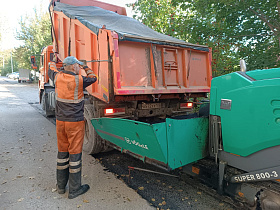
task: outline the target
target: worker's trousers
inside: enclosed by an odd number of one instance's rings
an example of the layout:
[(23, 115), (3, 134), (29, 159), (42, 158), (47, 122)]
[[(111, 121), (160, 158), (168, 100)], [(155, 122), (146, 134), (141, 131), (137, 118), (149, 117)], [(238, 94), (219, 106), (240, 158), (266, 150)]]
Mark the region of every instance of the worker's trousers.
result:
[(82, 149), (84, 137), (85, 129), (85, 125), (84, 121), (74, 122), (69, 122), (56, 120), (57, 142), (58, 146), (57, 167), (57, 185), (59, 189), (65, 189), (69, 178), (69, 193), (73, 192), (79, 189), (81, 185), (81, 168), (82, 164), (81, 160), (82, 154)]

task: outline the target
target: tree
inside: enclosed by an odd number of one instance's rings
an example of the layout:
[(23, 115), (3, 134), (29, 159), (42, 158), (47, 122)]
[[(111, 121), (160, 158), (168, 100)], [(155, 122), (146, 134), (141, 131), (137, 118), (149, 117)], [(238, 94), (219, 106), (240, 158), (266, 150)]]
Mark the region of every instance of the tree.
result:
[[(0, 51), (0, 56), (1, 54), (0, 61), (0, 66), (1, 72), (1, 76), (5, 76), (7, 73), (11, 73), (12, 72), (11, 63), (11, 53), (13, 53), (13, 51), (12, 49), (8, 49), (6, 50)], [(18, 71), (18, 62), (14, 59), (15, 57), (13, 56), (13, 68), (14, 72)], [(4, 60), (4, 69), (3, 66), (3, 58)]]
[(52, 44), (51, 35), (51, 24), (50, 19), (48, 13), (38, 13), (37, 10), (34, 10), (34, 16), (30, 17), (26, 16), (21, 18), (20, 25), (20, 30), (17, 34), (17, 39), (22, 40), (24, 44), (15, 50), (15, 56), (19, 64), (19, 68), (24, 68), (31, 69), (30, 56), (35, 54), (36, 56), (40, 55), (43, 48), (51, 44)]
[[(12, 72), (11, 61), (11, 59), (8, 59), (6, 65), (5, 63), (5, 67), (3, 69), (1, 66), (1, 76), (6, 76), (7, 74)], [(13, 72), (18, 72), (18, 62), (15, 60), (13, 60)]]
[[(138, 0), (135, 4), (131, 4), (133, 10), (137, 12), (135, 18), (157, 31), (166, 33), (171, 28), (173, 32), (169, 35), (194, 43), (204, 44), (213, 48), (213, 58), (212, 67), (214, 76), (238, 70), (238, 62), (241, 57), (247, 61), (249, 70), (260, 68), (269, 68), (279, 66), (279, 52), (280, 54), (279, 41), (280, 26), (279, 23), (279, 1), (275, 0), (268, 1), (256, 0), (222, 0), (218, 1), (214, 0), (158, 0), (154, 1), (150, 0)], [(159, 21), (159, 13), (163, 13), (170, 18), (166, 20), (167, 27)], [(168, 29), (159, 31), (155, 24)], [(173, 10), (168, 9), (167, 3)]]
[[(239, 58), (244, 58), (247, 60), (249, 69), (264, 68), (271, 68), (279, 65), (279, 59), (278, 59), (280, 51), (279, 44), (280, 27), (279, 26), (280, 14), (279, 1), (277, 0), (264, 1), (260, 0), (222, 0), (218, 1), (212, 0), (202, 0), (198, 1), (187, 1), (188, 3), (192, 2), (198, 12), (199, 12), (200, 16), (204, 16), (212, 11), (214, 23), (220, 24), (223, 34), (218, 34), (231, 46), (231, 50), (236, 50), (235, 56)], [(173, 4), (179, 4), (182, 6), (186, 5), (186, 1), (178, 0), (174, 0)], [(218, 36), (215, 33), (214, 36)]]
[(188, 35), (185, 31), (183, 27), (184, 22), (187, 17), (183, 11), (181, 10), (179, 6), (174, 6), (171, 4), (171, 0), (154, 0), (156, 1), (148, 0), (141, 0), (143, 1), (138, 1), (133, 4), (128, 4), (128, 6), (132, 7), (136, 15), (133, 16), (133, 18), (137, 19), (144, 24), (157, 31), (162, 33), (182, 39), (188, 39)]

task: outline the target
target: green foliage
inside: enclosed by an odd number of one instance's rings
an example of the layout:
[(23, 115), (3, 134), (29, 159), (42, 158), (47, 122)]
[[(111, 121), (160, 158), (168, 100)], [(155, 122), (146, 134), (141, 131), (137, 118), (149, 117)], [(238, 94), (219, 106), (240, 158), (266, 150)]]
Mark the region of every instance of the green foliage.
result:
[(280, 51), (279, 45), (280, 39), (280, 27), (279, 0), (273, 0), (268, 1), (258, 0), (170, 0), (137, 0), (134, 4), (130, 4), (136, 14), (135, 18), (157, 31), (163, 33), (170, 35), (188, 42), (206, 45), (212, 47), (213, 53), (213, 63), (212, 61), (213, 76), (216, 76), (234, 71), (239, 70), (239, 61), (241, 58), (246, 60), (249, 70), (255, 69), (270, 68), (280, 65), (279, 61)]
[(132, 7), (135, 13), (134, 17), (149, 27), (159, 32), (182, 39), (187, 39), (186, 34), (184, 30), (183, 22), (186, 17), (183, 11), (180, 10), (179, 6), (174, 6), (171, 4), (171, 0), (156, 0), (154, 1), (148, 0), (137, 1), (137, 2), (133, 4), (128, 4), (128, 6)]
[[(0, 68), (1, 76), (5, 76), (7, 73), (11, 73), (12, 72), (11, 63), (11, 53), (13, 53), (13, 50), (11, 49), (6, 50), (0, 51)], [(17, 71), (18, 71), (18, 62), (14, 59), (15, 57), (13, 56), (13, 68), (14, 72)], [(3, 66), (3, 58), (4, 60), (4, 69)]]
[[(7, 74), (12, 72), (11, 63), (11, 59), (8, 59), (6, 64), (5, 62), (5, 66), (3, 69), (1, 66), (1, 76), (6, 76)], [(13, 72), (18, 72), (18, 62), (13, 60)]]
[(48, 45), (52, 44), (51, 35), (51, 25), (50, 18), (48, 13), (43, 13), (37, 14), (39, 13), (35, 10), (34, 16), (30, 17), (26, 16), (21, 19), (20, 24), (20, 30), (17, 34), (17, 39), (22, 40), (24, 44), (15, 50), (15, 57), (19, 64), (19, 68), (31, 69), (30, 57), (32, 55), (37, 56), (37, 62), (38, 62), (42, 49)]

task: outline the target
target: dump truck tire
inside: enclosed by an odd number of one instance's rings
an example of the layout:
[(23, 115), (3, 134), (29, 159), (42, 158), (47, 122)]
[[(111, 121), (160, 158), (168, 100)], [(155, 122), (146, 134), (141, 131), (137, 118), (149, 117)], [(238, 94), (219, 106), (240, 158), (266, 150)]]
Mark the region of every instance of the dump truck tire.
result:
[(83, 146), (83, 151), (87, 153), (88, 154), (96, 154), (102, 152), (103, 148), (101, 138), (97, 133), (91, 123), (91, 119), (94, 118), (93, 105), (89, 104), (85, 104), (84, 110), (85, 124), (85, 134)]
[(115, 148), (111, 148), (113, 147), (106, 145), (108, 146), (103, 146), (103, 148), (101, 152), (108, 152), (113, 150)]
[(199, 109), (199, 117), (208, 117), (210, 112), (210, 104), (209, 103), (205, 103), (204, 105), (203, 103)]
[(41, 95), (41, 106), (44, 111), (45, 111), (45, 98), (43, 97), (44, 95), (44, 90), (43, 93)]
[(50, 109), (50, 107), (48, 103), (48, 94), (44, 91), (42, 95), (42, 101), (41, 99), (42, 108), (45, 112), (45, 114), (47, 117), (54, 116), (55, 114), (55, 112), (54, 111)]

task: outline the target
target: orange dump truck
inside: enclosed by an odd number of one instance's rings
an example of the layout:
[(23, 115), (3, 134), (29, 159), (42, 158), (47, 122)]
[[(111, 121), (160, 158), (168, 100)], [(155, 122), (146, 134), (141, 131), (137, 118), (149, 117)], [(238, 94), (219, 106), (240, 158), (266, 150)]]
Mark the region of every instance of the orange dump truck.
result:
[(125, 8), (112, 5), (92, 0), (52, 0), (49, 7), (52, 25), (53, 46), (46, 47), (42, 52), (40, 73), (40, 100), (47, 115), (54, 114), (55, 98), (53, 83), (47, 76), (48, 62), (56, 58), (57, 66), (62, 66), (61, 61), (69, 55), (77, 57), (77, 59), (85, 61), (98, 77), (98, 81), (86, 89), (85, 94), (86, 101), (85, 106), (86, 132), (84, 150), (91, 154), (108, 150), (108, 143), (97, 135), (90, 121), (93, 118), (109, 117), (122, 118), (151, 123), (173, 116), (183, 115), (193, 111), (197, 103), (197, 98), (204, 97), (210, 92), (211, 75), (211, 49), (206, 46), (193, 44), (156, 32), (134, 19), (126, 16)]

